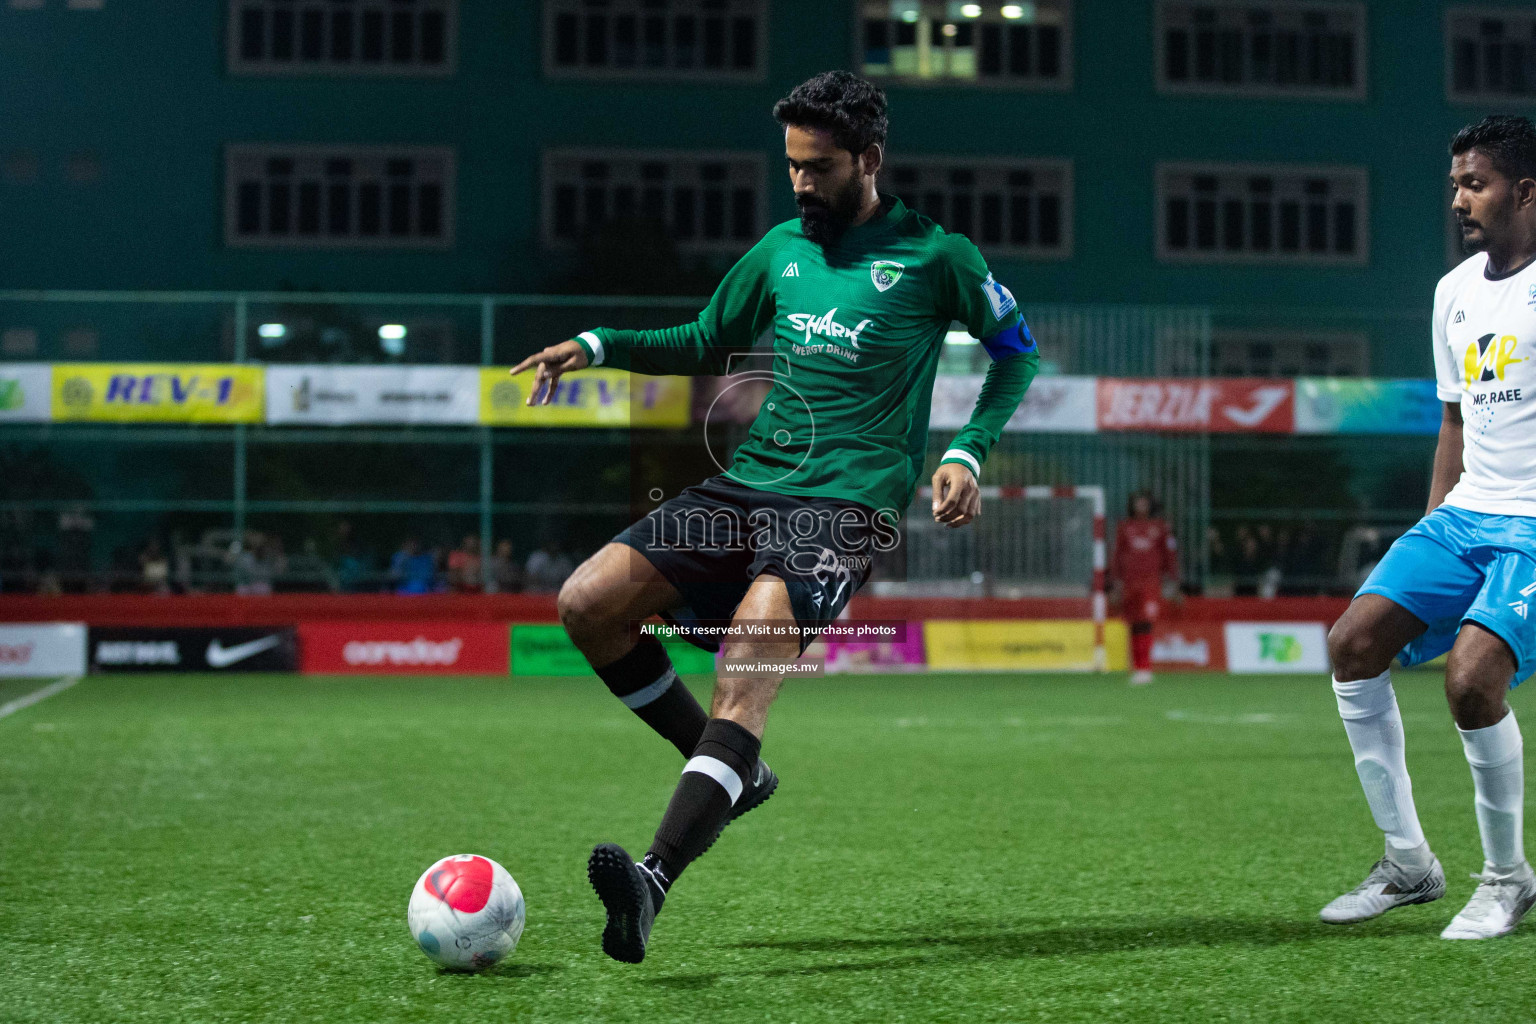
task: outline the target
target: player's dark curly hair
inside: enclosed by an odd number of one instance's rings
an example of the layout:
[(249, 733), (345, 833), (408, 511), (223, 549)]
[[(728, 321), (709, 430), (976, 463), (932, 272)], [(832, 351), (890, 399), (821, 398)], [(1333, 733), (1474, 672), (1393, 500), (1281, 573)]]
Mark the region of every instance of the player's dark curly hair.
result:
[(773, 116), (781, 125), (823, 130), (831, 133), (836, 144), (857, 156), (874, 144), (885, 144), (888, 130), (887, 103), (884, 91), (863, 78), (848, 71), (837, 70), (821, 73), (802, 83), (774, 105)]
[(1475, 123), (1463, 127), (1455, 136), (1450, 146), (1451, 155), (1456, 156), (1475, 148), (1487, 156), (1496, 171), (1513, 180), (1528, 178), (1536, 179), (1536, 126), (1526, 117), (1510, 115), (1490, 115)]

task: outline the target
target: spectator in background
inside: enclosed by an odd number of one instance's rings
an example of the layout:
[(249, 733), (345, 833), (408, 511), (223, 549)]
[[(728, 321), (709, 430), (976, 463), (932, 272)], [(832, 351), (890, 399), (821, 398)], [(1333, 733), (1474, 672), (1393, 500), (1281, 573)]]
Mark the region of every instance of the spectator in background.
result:
[(449, 554), (447, 561), (448, 586), (453, 591), (463, 593), (478, 593), (484, 590), (483, 570), (479, 537), (469, 533), (463, 539), (460, 546)]
[(529, 557), (525, 567), (527, 589), (531, 592), (540, 593), (558, 592), (565, 579), (574, 571), (574, 565), (569, 556), (565, 554), (559, 541), (548, 537)]
[(251, 532), (244, 543), (237, 541), (232, 547), (233, 555), (232, 559), (235, 581), (235, 592), (240, 595), (251, 596), (268, 596), (272, 594), (275, 579), (286, 570), (286, 558), (283, 552), (281, 541), (276, 538), (269, 538), (260, 533)]
[(145, 593), (164, 595), (171, 593), (170, 580), (170, 562), (158, 539), (151, 538), (139, 556), (140, 574), (140, 589)]
[(389, 570), (390, 583), (396, 594), (422, 594), (434, 592), (437, 588), (436, 568), (435, 559), (431, 553), (422, 551), (418, 540), (414, 537), (407, 537), (392, 558)]
[(1127, 516), (1117, 524), (1110, 575), (1120, 596), (1123, 613), (1129, 622), (1133, 670), (1131, 682), (1134, 686), (1152, 683), (1151, 660), (1154, 624), (1160, 611), (1165, 581), (1178, 582), (1177, 542), (1168, 524), (1159, 516), (1151, 493), (1143, 491), (1130, 495)]
[(84, 593), (87, 589), (91, 565), (91, 552), (95, 521), (83, 506), (76, 506), (60, 513), (58, 524), (59, 531), (56, 564), (60, 586), (66, 593)]
[(372, 567), (369, 561), (357, 548), (354, 544), (350, 544), (339, 553), (335, 568), (335, 576), (337, 588), (341, 593), (358, 593), (365, 589)]
[(490, 561), (490, 590), (494, 593), (514, 593), (522, 590), (524, 584), (522, 568), (515, 562), (512, 542), (504, 538), (497, 543)]
[(1258, 539), (1248, 525), (1244, 524), (1238, 526), (1235, 533), (1233, 557), (1234, 596), (1256, 596), (1258, 592), (1259, 577), (1265, 568)]
[(1228, 576), (1232, 572), (1227, 548), (1218, 529), (1214, 526), (1208, 526), (1206, 540), (1209, 565), (1209, 571), (1212, 576)]

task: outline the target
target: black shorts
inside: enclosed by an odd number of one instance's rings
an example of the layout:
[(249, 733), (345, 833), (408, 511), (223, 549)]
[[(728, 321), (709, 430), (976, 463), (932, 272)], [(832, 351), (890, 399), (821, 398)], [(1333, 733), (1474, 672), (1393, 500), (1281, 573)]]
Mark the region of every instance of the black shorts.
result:
[(800, 652), (838, 615), (869, 576), (874, 553), (897, 536), (895, 519), (859, 503), (840, 499), (790, 496), (748, 487), (719, 474), (680, 492), (612, 539), (640, 551), (681, 594), (686, 606), (662, 613), (662, 618), (683, 628), (684, 636), (694, 645), (713, 652), (720, 649), (719, 635), (699, 634), (687, 627), (701, 625), (719, 628), (728, 625), (752, 582), (764, 572), (783, 578), (799, 632)]

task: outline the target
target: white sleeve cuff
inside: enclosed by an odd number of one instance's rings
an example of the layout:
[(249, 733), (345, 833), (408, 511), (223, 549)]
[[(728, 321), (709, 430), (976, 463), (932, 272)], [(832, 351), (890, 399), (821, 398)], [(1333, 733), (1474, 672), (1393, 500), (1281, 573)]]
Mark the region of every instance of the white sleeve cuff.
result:
[(579, 333), (578, 337), (591, 347), (593, 354), (591, 365), (596, 366), (603, 363), (605, 354), (602, 341), (596, 334), (590, 331)]
[(959, 449), (948, 449), (941, 458), (941, 462), (952, 459), (958, 459), (967, 466), (979, 481), (980, 467), (978, 460), (969, 452)]

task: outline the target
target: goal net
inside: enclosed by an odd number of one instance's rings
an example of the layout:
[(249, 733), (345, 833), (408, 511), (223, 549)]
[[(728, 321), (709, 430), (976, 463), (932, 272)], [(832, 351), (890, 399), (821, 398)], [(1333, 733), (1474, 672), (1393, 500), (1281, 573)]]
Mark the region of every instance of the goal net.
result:
[(866, 590), (876, 598), (912, 598), (911, 612), (917, 615), (960, 619), (1029, 620), (1075, 620), (1092, 631), (1092, 656), (1070, 666), (1088, 671), (1105, 669), (1105, 499), (1103, 487), (1095, 486), (982, 487), (982, 514), (966, 527), (953, 528), (934, 522), (931, 513), (931, 488), (923, 487), (904, 521), (902, 542), (889, 560), (882, 561)]

